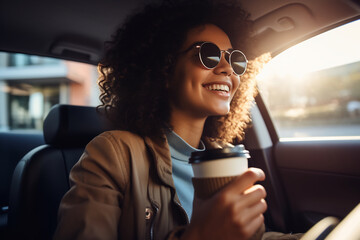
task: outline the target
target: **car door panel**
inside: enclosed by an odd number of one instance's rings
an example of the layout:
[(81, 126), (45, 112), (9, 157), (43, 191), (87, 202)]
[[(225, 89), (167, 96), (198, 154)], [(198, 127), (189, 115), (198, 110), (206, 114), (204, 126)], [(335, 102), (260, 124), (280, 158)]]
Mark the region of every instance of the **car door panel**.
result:
[(322, 218), (328, 216), (334, 216), (341, 219), (347, 215), (360, 201), (360, 140), (334, 140), (312, 141), (308, 141), (281, 141), (276, 144), (274, 150), (274, 158), (278, 169), (279, 177), (283, 186), (285, 196), (291, 209), (291, 228), (295, 231), (304, 231)]

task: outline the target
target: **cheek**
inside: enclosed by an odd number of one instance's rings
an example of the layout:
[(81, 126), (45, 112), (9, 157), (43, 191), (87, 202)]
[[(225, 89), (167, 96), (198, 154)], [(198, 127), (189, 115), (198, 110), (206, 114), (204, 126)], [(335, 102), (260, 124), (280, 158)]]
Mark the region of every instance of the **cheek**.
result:
[(169, 95), (170, 100), (177, 105), (179, 104), (179, 103), (184, 101), (185, 96), (187, 96), (189, 91), (191, 90), (192, 86), (191, 76), (189, 76), (186, 65), (184, 64), (178, 64), (177, 68), (175, 69), (174, 74), (169, 85), (170, 91), (170, 97)]
[(184, 91), (186, 93), (190, 93), (194, 94), (193, 90), (194, 92), (198, 91), (202, 86), (202, 84), (207, 77), (206, 73), (208, 72), (199, 68), (192, 66), (185, 65), (182, 71), (178, 71), (177, 73), (178, 75), (174, 77), (177, 79), (177, 83), (174, 83), (178, 86), (178, 90)]

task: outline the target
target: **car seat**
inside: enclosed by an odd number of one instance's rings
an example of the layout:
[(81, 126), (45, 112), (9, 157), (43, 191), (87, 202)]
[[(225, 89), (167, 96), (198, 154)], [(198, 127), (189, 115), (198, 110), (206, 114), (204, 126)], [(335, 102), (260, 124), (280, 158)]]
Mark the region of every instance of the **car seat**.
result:
[(70, 187), (68, 179), (70, 170), (80, 157), (83, 152), (86, 145), (92, 138), (104, 131), (112, 129), (111, 124), (103, 114), (94, 107), (89, 107), (65, 105), (56, 105), (50, 111), (44, 122), (43, 132), (45, 140), (45, 144), (34, 149), (27, 153), (17, 165), (13, 174), (10, 193), (9, 212), (9, 225), (11, 233), (10, 239), (51, 239), (56, 228), (58, 207), (62, 197)]
[(0, 164), (1, 164), (0, 169), (0, 240), (8, 239), (8, 212), (10, 189), (12, 175), (15, 168), (20, 159), (28, 152), (32, 149), (36, 147), (44, 144), (44, 138), (42, 132), (34, 132), (34, 133), (11, 131), (0, 132), (0, 151), (1, 155)]

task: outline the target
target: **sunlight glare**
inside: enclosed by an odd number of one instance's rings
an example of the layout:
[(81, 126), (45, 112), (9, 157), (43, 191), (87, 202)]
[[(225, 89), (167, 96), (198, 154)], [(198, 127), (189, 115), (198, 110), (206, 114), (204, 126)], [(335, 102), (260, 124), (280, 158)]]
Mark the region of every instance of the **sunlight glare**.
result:
[(286, 50), (275, 57), (267, 64), (258, 76), (258, 80), (262, 81), (274, 75), (281, 76), (286, 76), (290, 75), (295, 78), (293, 80), (300, 79), (305, 74), (316, 71), (350, 63), (360, 61), (360, 47), (354, 48), (353, 46), (359, 45), (360, 41), (360, 20), (357, 20), (314, 37), (296, 45)]

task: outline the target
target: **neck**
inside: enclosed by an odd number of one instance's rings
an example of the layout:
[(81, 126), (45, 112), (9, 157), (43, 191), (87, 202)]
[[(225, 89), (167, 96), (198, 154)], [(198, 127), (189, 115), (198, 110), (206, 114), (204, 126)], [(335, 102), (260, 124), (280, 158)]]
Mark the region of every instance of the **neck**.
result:
[(177, 114), (176, 112), (172, 112), (171, 116), (170, 123), (173, 128), (173, 131), (177, 134), (185, 141), (190, 145), (195, 148), (198, 148), (202, 134), (206, 118), (195, 118), (187, 116), (185, 116), (182, 114)]

